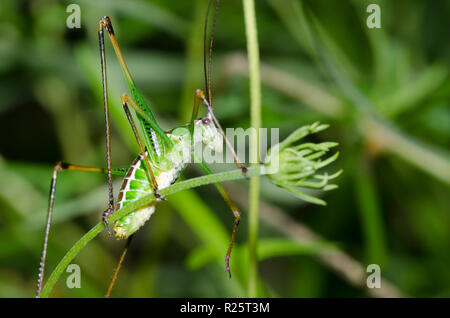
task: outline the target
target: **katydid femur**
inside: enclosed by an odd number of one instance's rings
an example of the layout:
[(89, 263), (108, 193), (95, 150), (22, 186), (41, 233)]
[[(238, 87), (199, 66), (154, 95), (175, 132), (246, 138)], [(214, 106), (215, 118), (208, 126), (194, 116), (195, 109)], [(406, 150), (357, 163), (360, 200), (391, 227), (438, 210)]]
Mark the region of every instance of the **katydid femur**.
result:
[[(66, 170), (72, 170), (90, 172), (98, 172), (107, 174), (108, 186), (108, 205), (101, 218), (109, 232), (108, 216), (127, 205), (150, 193), (154, 193), (156, 199), (148, 205), (141, 207), (116, 221), (112, 226), (112, 234), (118, 239), (128, 239), (126, 246), (107, 294), (108, 297), (133, 234), (150, 218), (154, 212), (158, 201), (162, 200), (158, 190), (167, 187), (176, 181), (180, 173), (195, 155), (195, 160), (207, 174), (211, 174), (209, 167), (190, 149), (195, 149), (195, 144), (200, 143), (214, 151), (221, 153), (224, 140), (231, 153), (238, 168), (242, 169), (242, 173), (246, 175), (247, 169), (239, 160), (218, 121), (214, 114), (211, 104), (211, 57), (214, 28), (219, 0), (217, 0), (209, 44), (209, 63), (206, 67), (207, 37), (207, 18), (205, 25), (205, 35), (204, 39), (205, 49), (205, 84), (206, 96), (200, 89), (195, 92), (193, 112), (190, 123), (165, 132), (158, 124), (151, 110), (134, 83), (118, 44), (110, 18), (106, 16), (99, 20), (98, 29), (102, 76), (102, 83), (106, 129), (107, 168), (81, 166), (63, 162), (58, 162), (54, 167), (51, 181), (47, 219), (39, 272), (36, 297), (40, 297), (43, 282), (48, 242), (53, 211), (57, 177), (59, 172)], [(138, 156), (129, 167), (115, 168), (111, 167), (111, 145), (109, 111), (104, 34), (106, 30), (120, 64), (131, 94), (122, 94), (122, 103), (124, 111), (134, 133), (140, 152)], [(225, 258), (225, 270), (231, 278), (229, 261), (241, 213), (220, 183), (215, 183), (216, 187), (233, 213), (234, 221), (230, 242)], [(112, 179), (113, 174), (124, 178), (116, 203), (114, 199)], [(141, 139), (129, 107), (133, 109), (141, 127), (143, 139)], [(207, 112), (206, 117), (197, 119), (200, 104), (205, 105)]]

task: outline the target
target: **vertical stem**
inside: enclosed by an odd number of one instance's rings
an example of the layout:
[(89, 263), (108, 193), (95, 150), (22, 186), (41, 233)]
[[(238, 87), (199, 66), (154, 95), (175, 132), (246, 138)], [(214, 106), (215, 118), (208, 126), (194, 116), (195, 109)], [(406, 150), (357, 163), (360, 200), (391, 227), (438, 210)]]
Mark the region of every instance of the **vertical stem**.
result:
[[(259, 163), (259, 129), (261, 125), (261, 90), (259, 68), (259, 49), (258, 42), (254, 0), (243, 0), (247, 43), (247, 48), (249, 64), (249, 70), (251, 110), (251, 127), (255, 130), (251, 137), (250, 160), (253, 166)], [(257, 297), (258, 264), (258, 257), (257, 253), (258, 235), (259, 209), (259, 177), (252, 177), (250, 181), (249, 202), (249, 260), (248, 283), (248, 297)]]

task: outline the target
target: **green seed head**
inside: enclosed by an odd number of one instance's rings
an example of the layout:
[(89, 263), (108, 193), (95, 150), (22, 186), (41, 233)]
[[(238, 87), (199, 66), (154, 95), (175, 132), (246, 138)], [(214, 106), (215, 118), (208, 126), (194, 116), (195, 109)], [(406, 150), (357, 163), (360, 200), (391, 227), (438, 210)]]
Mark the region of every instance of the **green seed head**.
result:
[(296, 143), (301, 139), (309, 135), (327, 129), (328, 125), (321, 124), (317, 122), (311, 125), (301, 127), (296, 130), (283, 141), (270, 149), (266, 158), (265, 165), (275, 173), (268, 174), (271, 181), (278, 186), (288, 190), (302, 199), (315, 204), (325, 205), (326, 203), (320, 199), (304, 193), (298, 190), (298, 188), (307, 188), (328, 191), (338, 187), (334, 184), (328, 184), (328, 182), (340, 175), (342, 170), (330, 175), (327, 173), (319, 174), (318, 170), (330, 164), (338, 158), (338, 152), (324, 159), (323, 158), (331, 148), (336, 147), (338, 144), (334, 142), (310, 143)]

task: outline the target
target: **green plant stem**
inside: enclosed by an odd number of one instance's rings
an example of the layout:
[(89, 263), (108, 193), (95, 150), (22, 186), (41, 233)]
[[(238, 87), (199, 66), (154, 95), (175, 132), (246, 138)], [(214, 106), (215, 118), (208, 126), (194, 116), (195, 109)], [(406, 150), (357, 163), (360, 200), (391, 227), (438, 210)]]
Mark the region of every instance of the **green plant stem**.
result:
[[(249, 71), (251, 110), (251, 126), (255, 132), (251, 138), (250, 159), (253, 165), (258, 165), (259, 161), (259, 129), (261, 126), (261, 89), (259, 69), (259, 47), (258, 42), (254, 0), (243, 0), (247, 43), (247, 47), (249, 66)], [(258, 238), (259, 208), (259, 177), (256, 176), (250, 179), (249, 200), (249, 264), (248, 287), (248, 297), (257, 297), (258, 262), (257, 248)]]
[[(54, 286), (65, 269), (82, 249), (101, 232), (105, 229), (103, 223), (99, 222), (77, 242), (72, 247), (66, 254), (53, 271), (43, 289), (41, 295), (42, 299), (48, 297)], [(229, 171), (194, 178), (174, 184), (166, 188), (160, 190), (160, 194), (165, 197), (171, 194), (185, 190), (213, 183), (241, 179), (245, 177), (242, 173), (241, 168)], [(148, 204), (155, 199), (154, 194), (150, 194), (138, 200), (137, 200), (121, 209), (116, 212), (108, 218), (108, 222), (111, 224), (120, 218), (133, 211)], [(248, 168), (247, 176), (252, 177), (265, 174), (264, 166), (259, 165)]]

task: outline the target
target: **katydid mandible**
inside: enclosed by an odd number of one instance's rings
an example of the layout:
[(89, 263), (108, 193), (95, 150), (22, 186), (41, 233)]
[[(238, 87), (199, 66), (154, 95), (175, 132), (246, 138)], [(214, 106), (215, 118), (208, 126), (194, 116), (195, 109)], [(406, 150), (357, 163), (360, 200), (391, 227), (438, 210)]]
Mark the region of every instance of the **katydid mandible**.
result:
[[(40, 297), (44, 276), (46, 257), (52, 217), (58, 173), (65, 170), (106, 173), (108, 182), (108, 206), (101, 216), (109, 233), (107, 217), (128, 204), (150, 193), (154, 193), (156, 198), (151, 204), (138, 209), (116, 221), (112, 226), (112, 234), (118, 239), (129, 239), (119, 264), (119, 268), (133, 234), (146, 222), (155, 211), (157, 202), (163, 199), (157, 190), (167, 187), (176, 181), (181, 172), (196, 154), (193, 150), (198, 142), (218, 153), (222, 151), (223, 141), (232, 153), (236, 165), (246, 174), (247, 170), (238, 159), (220, 124), (214, 114), (211, 101), (211, 57), (214, 28), (219, 0), (216, 0), (214, 19), (209, 44), (209, 63), (207, 69), (206, 62), (208, 13), (205, 24), (204, 49), (205, 53), (204, 66), (206, 96), (199, 88), (195, 93), (193, 110), (190, 123), (165, 132), (158, 124), (150, 108), (137, 88), (130, 73), (117, 41), (110, 18), (105, 16), (99, 21), (98, 30), (102, 76), (102, 83), (106, 129), (106, 168), (82, 166), (59, 161), (54, 167), (51, 181), (47, 219), (43, 247), (40, 264), (36, 297)], [(129, 167), (113, 168), (111, 164), (111, 145), (109, 111), (104, 34), (105, 29), (110, 40), (125, 77), (130, 93), (122, 95), (122, 103), (125, 114), (133, 131), (140, 150), (139, 154)], [(230, 242), (225, 258), (225, 270), (231, 278), (229, 261), (241, 214), (239, 210), (220, 183), (214, 184), (234, 215), (234, 223)], [(116, 203), (114, 199), (112, 175), (124, 177)], [(202, 103), (207, 109), (207, 116), (197, 120), (199, 108)], [(134, 110), (144, 138), (141, 138), (129, 107)], [(200, 160), (199, 165), (207, 174), (211, 173), (210, 168)], [(112, 284), (116, 278), (118, 270), (116, 271)], [(112, 286), (110, 285), (107, 296)]]

